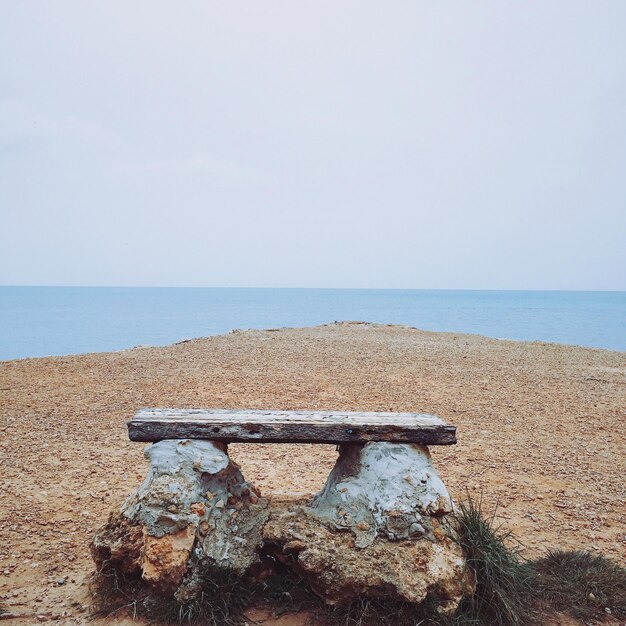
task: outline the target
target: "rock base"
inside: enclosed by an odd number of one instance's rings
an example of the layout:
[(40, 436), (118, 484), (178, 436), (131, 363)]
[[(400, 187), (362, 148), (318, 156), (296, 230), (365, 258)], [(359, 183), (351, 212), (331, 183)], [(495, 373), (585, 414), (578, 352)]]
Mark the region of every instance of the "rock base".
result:
[(330, 605), (347, 604), (358, 598), (382, 597), (420, 605), (428, 596), (436, 599), (441, 613), (454, 612), (466, 590), (471, 589), (472, 581), (465, 572), (465, 562), (460, 546), (443, 534), (440, 540), (412, 540), (394, 541), (380, 537), (362, 550), (356, 546), (353, 534), (332, 531), (302, 507), (279, 514), (274, 513), (264, 529), (265, 549), (272, 552), (273, 556), (306, 579), (316, 594)]
[(418, 605), (431, 595), (436, 598), (442, 612), (454, 611), (472, 582), (465, 569), (465, 561), (459, 545), (451, 538), (452, 532), (446, 517), (452, 510), (451, 500), (431, 461), (428, 449), (420, 445), (374, 442), (363, 445), (351, 444), (340, 446), (338, 459), (323, 489), (308, 506), (297, 506), (280, 513), (274, 511), (263, 532), (266, 546), (271, 545), (277, 558), (300, 572), (315, 591), (329, 604), (347, 603), (356, 598), (383, 596)]
[(171, 593), (182, 603), (202, 591), (200, 571), (215, 568), (245, 577), (261, 569), (261, 556), (279, 561), (305, 578), (313, 590), (329, 604), (346, 604), (356, 598), (383, 597), (418, 604), (431, 597), (445, 613), (454, 611), (472, 584), (460, 547), (454, 541), (446, 515), (452, 511), (449, 495), (434, 469), (426, 446), (380, 442), (342, 445), (339, 450), (339, 457), (322, 491), (309, 504), (269, 509), (268, 504), (228, 458), (225, 445), (201, 440), (166, 440), (145, 449), (151, 464), (146, 480), (94, 538), (91, 548), (97, 565), (107, 563), (128, 574), (140, 574), (145, 582), (162, 593)]
[(97, 565), (110, 564), (129, 574), (139, 573), (146, 582), (165, 592), (177, 590), (185, 578), (186, 584), (194, 578), (194, 574), (202, 565), (227, 570), (243, 575), (259, 560), (259, 549), (262, 543), (261, 531), (269, 516), (267, 501), (260, 497), (255, 487), (245, 481), (237, 465), (228, 458), (225, 445), (199, 440), (165, 440), (149, 446), (145, 453), (150, 462), (150, 470), (144, 483), (125, 502), (119, 514), (112, 515), (108, 522), (93, 538), (91, 549)]

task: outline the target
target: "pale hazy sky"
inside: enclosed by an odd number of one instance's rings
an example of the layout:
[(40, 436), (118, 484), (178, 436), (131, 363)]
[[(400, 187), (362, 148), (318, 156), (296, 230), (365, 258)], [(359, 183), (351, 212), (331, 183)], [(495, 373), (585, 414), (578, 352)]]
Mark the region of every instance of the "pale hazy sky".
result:
[(626, 289), (626, 0), (544, 0), (509, 2), (381, 1), (155, 2), (36, 2), (0, 0), (0, 284), (578, 289)]

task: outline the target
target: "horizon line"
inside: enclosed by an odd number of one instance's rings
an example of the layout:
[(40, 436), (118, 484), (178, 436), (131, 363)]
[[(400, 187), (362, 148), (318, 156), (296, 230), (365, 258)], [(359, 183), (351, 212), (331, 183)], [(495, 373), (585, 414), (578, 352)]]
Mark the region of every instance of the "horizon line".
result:
[(170, 285), (70, 285), (56, 284), (52, 285), (30, 284), (0, 284), (0, 288), (25, 288), (76, 289), (207, 289), (240, 290), (244, 289), (257, 290), (314, 290), (355, 291), (462, 291), (519, 292), (561, 292), (566, 293), (570, 292), (591, 293), (625, 293), (626, 289), (572, 289), (550, 288), (477, 288), (441, 287), (434, 288), (430, 287), (303, 287), (283, 286), (279, 287), (271, 286), (226, 286)]

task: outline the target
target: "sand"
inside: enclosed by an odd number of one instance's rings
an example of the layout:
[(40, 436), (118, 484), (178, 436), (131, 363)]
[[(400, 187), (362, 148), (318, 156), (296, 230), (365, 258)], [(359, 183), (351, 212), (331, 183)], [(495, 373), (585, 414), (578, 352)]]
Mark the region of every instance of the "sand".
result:
[[(530, 557), (556, 547), (595, 550), (626, 565), (626, 428), (626, 353), (552, 344), (503, 341), (468, 335), (426, 332), (406, 327), (347, 323), (313, 328), (245, 331), (158, 348), (140, 348), (121, 352), (0, 362), (0, 454), (2, 498), (0, 502), (0, 597), (10, 611), (27, 616), (10, 622), (27, 624), (62, 616), (56, 623), (85, 623), (88, 616), (88, 578), (94, 570), (87, 545), (95, 530), (143, 479), (146, 469), (142, 445), (128, 442), (125, 422), (138, 407), (149, 406), (415, 411), (437, 414), (458, 426), (458, 446), (432, 448), (435, 464), (454, 498), (482, 494), (486, 511), (498, 504), (497, 519), (516, 534)], [(283, 495), (312, 493), (321, 487), (337, 455), (333, 446), (240, 444), (231, 446), (231, 455), (241, 466), (245, 476), (267, 493)]]

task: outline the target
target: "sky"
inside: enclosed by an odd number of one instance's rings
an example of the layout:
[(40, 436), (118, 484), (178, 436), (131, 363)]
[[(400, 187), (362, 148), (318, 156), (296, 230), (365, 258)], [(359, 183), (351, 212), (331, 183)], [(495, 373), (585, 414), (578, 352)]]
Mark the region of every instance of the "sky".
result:
[(626, 2), (622, 0), (538, 0), (525, 2), (373, 1), (169, 2), (0, 1), (0, 285), (73, 285), (626, 290)]

